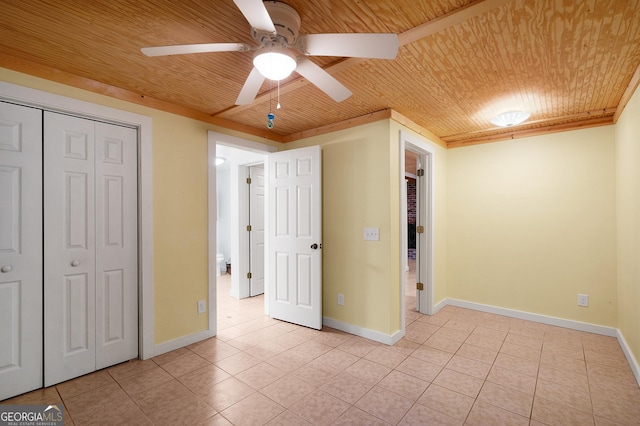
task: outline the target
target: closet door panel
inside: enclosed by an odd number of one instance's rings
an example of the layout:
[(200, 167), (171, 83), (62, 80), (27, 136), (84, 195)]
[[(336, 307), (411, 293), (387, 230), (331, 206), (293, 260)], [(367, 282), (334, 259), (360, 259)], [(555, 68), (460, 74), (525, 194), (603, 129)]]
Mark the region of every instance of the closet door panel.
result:
[(97, 286), (96, 313), (96, 368), (102, 368), (137, 357), (138, 353), (138, 287), (137, 202), (137, 133), (135, 129), (102, 123), (96, 123), (96, 263)]
[(38, 388), (42, 386), (42, 191), (42, 110), (0, 102), (0, 400), (4, 399)]
[(95, 337), (95, 253), (95, 142), (93, 121), (50, 112), (44, 112), (44, 207), (45, 211), (44, 224), (45, 257), (44, 262), (44, 288), (45, 344), (44, 381), (47, 386), (94, 371), (96, 354)]

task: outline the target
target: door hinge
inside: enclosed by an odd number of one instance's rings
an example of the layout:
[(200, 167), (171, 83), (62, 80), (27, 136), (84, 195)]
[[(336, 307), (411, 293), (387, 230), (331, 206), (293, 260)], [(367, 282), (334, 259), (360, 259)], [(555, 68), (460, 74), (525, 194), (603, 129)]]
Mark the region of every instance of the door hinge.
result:
[(249, 233), (250, 232), (252, 231), (252, 227), (251, 225), (247, 225), (246, 229)]
[(416, 289), (421, 291), (424, 290), (424, 284), (420, 282), (417, 282), (416, 285)]
[(250, 272), (247, 273), (247, 278), (250, 279), (252, 278), (252, 273)]
[(418, 169), (417, 172), (417, 176), (420, 177), (424, 176), (424, 169)]
[(424, 226), (416, 226), (416, 233), (419, 234), (423, 234), (424, 232)]
[(249, 176), (247, 179), (246, 177), (246, 182), (247, 184), (251, 184), (251, 179)]

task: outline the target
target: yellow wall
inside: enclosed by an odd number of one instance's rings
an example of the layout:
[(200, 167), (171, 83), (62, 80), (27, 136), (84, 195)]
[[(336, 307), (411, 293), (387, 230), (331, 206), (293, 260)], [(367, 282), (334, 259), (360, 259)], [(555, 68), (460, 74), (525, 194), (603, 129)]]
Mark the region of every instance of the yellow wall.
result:
[[(399, 255), (391, 250), (398, 245), (397, 223), (392, 223), (392, 215), (389, 203), (391, 187), (399, 178), (391, 178), (390, 160), (389, 125), (387, 120), (286, 144), (287, 149), (321, 144), (323, 172), (322, 186), (323, 200), (323, 316), (349, 324), (389, 334), (399, 329), (399, 275), (394, 272), (398, 270)], [(380, 227), (380, 241), (363, 241), (363, 231), (364, 227)], [(337, 304), (338, 292), (344, 294), (344, 307)]]
[[(640, 114), (640, 96), (637, 92), (617, 125), (449, 150), (434, 145), (434, 279), (436, 304), (447, 297), (609, 326), (619, 326), (637, 357), (640, 352), (640, 271), (637, 260), (640, 256), (640, 127), (636, 119)], [(400, 329), (399, 137), (399, 130), (409, 131), (394, 121), (387, 120), (287, 144), (286, 149), (320, 144), (323, 152), (323, 316), (389, 335)], [(0, 68), (0, 80), (152, 117), (153, 121), (153, 152), (155, 339), (158, 344), (207, 329), (206, 317), (196, 315), (196, 300), (207, 298), (207, 130), (213, 130), (273, 145), (277, 144), (207, 124)], [(380, 227), (380, 242), (363, 241), (363, 227)], [(589, 308), (577, 308), (577, 293), (590, 294)], [(616, 271), (616, 177), (617, 181), (618, 259)], [(345, 294), (345, 306), (337, 305), (337, 293)]]
[(422, 141), (429, 146), (433, 153), (433, 239), (434, 237), (433, 264), (434, 305), (446, 299), (448, 294), (447, 285), (447, 158), (448, 150), (443, 147), (423, 138), (395, 121), (391, 121), (391, 133), (390, 140), (393, 142), (398, 139), (400, 131), (413, 135), (414, 138)]
[[(607, 326), (617, 326), (617, 312), (615, 237), (615, 159), (613, 125), (508, 141), (448, 150), (448, 283), (449, 297), (468, 301)], [(589, 294), (589, 307), (577, 307), (578, 293)]]
[(618, 314), (618, 326), (632, 351), (637, 362), (640, 363), (640, 123), (638, 119), (640, 115), (640, 90), (637, 90), (626, 107), (615, 127), (616, 150), (617, 188), (617, 221), (618, 227), (617, 242)]
[[(287, 149), (321, 144), (323, 159), (323, 316), (345, 323), (391, 335), (400, 329), (400, 261), (401, 257), (400, 238), (400, 130), (411, 132), (394, 121), (386, 120), (286, 144)], [(446, 294), (446, 154), (445, 149), (425, 140), (435, 151), (435, 264), (436, 300), (444, 299)], [(380, 227), (380, 242), (363, 241), (364, 227)], [(345, 294), (345, 306), (337, 305), (337, 293)], [(419, 140), (423, 137), (414, 134)]]
[(208, 271), (207, 242), (207, 130), (214, 130), (273, 145), (274, 143), (247, 135), (243, 135), (201, 122), (34, 77), (0, 68), (0, 81), (11, 83), (93, 103), (148, 116), (153, 119), (153, 169), (154, 278), (155, 342), (161, 343), (208, 329), (207, 316), (197, 314), (196, 306), (197, 300), (207, 299)]

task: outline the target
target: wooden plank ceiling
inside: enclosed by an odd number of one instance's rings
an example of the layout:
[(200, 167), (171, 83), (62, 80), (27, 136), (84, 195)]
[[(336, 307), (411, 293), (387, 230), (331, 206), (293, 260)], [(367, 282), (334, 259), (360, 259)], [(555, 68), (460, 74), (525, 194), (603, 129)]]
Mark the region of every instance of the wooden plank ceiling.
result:
[[(275, 110), (277, 85), (266, 80), (256, 101), (248, 106), (234, 106), (235, 100), (252, 66), (252, 52), (227, 52), (149, 58), (140, 53), (141, 46), (218, 42), (241, 42), (254, 45), (247, 22), (231, 0), (0, 0), (0, 66), (93, 90), (161, 108), (283, 142), (379, 117), (401, 117), (415, 129), (421, 129), (450, 147), (533, 134), (613, 123), (640, 81), (640, 0), (359, 0), (284, 0), (298, 11), (302, 20), (301, 33), (397, 32), (401, 45), (397, 58), (391, 61), (312, 57), (313, 61), (326, 69), (354, 93), (348, 100), (337, 103), (296, 74), (280, 84), (280, 110)], [(490, 121), (496, 114), (511, 110), (531, 111), (531, 118), (521, 126), (497, 129)], [(274, 129), (266, 130), (266, 117), (272, 104), (276, 116)]]

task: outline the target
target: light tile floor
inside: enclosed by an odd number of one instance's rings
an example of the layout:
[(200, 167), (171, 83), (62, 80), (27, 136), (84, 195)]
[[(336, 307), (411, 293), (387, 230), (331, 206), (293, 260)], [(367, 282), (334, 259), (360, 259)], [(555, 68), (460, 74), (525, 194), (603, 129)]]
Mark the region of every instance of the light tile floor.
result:
[(223, 276), (219, 285), (218, 336), (145, 361), (134, 360), (51, 387), (26, 394), (1, 403), (65, 403), (66, 424), (158, 425), (330, 425), (640, 425), (640, 389), (616, 339), (592, 334), (448, 306), (432, 317), (414, 313), (415, 298), (407, 296), (407, 336), (391, 347), (325, 327), (317, 331), (264, 317), (262, 296), (240, 301), (228, 297), (229, 276)]

